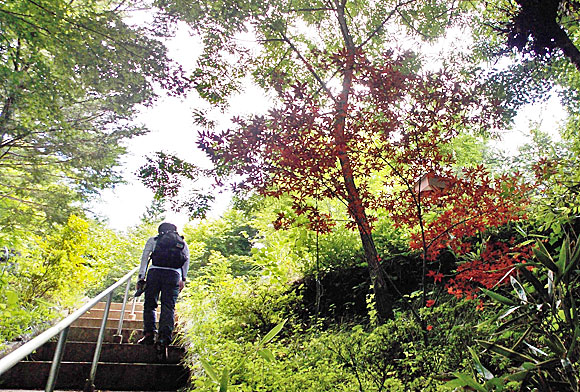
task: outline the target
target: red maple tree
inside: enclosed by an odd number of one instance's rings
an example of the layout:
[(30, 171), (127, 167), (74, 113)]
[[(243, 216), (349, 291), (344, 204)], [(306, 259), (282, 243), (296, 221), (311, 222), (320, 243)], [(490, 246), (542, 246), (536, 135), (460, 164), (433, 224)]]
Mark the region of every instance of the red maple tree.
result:
[[(502, 115), (496, 106), (483, 98), (484, 94), (477, 86), (463, 83), (456, 76), (442, 72), (421, 75), (407, 71), (406, 58), (387, 53), (384, 57), (370, 60), (360, 51), (345, 51), (329, 56), (326, 66), (342, 71), (342, 87), (336, 96), (329, 89), (322, 94), (306, 84), (295, 84), (292, 89), (280, 92), (280, 104), (264, 116), (234, 119), (235, 126), (221, 133), (206, 131), (200, 133), (199, 144), (215, 164), (217, 176), (228, 175), (234, 179), (234, 188), (238, 190), (254, 190), (265, 196), (290, 195), (296, 213), (308, 216), (313, 227), (322, 232), (330, 230), (333, 223), (330, 216), (321, 212), (314, 201), (330, 198), (343, 201), (351, 218), (351, 226), (359, 231), (373, 283), (379, 319), (385, 319), (391, 314), (388, 299), (388, 278), (382, 268), (372, 236), (372, 226), (376, 214), (386, 211), (394, 221), (408, 226), (419, 225), (422, 239), (414, 238), (414, 245), (420, 243), (425, 247), (425, 260), (433, 257), (442, 246), (450, 243), (441, 232), (458, 234), (459, 224), (454, 223), (456, 217), (477, 230), (492, 220), (503, 222), (513, 216), (492, 203), (500, 194), (485, 182), (480, 169), (465, 170), (463, 178), (454, 175), (450, 167), (454, 161), (452, 153), (444, 148), (461, 130), (487, 131), (497, 125)], [(449, 182), (449, 191), (423, 198), (414, 192), (413, 183), (420, 173), (437, 172)], [(438, 219), (427, 224), (422, 220), (427, 206), (451, 201), (464, 209), (445, 208)], [(283, 225), (284, 217), (280, 216), (277, 223)], [(488, 217), (491, 210), (495, 211), (495, 218)], [(376, 191), (377, 183), (382, 184), (382, 190)], [(504, 209), (509, 210), (514, 204), (506, 204)], [(479, 218), (466, 218), (475, 215)]]

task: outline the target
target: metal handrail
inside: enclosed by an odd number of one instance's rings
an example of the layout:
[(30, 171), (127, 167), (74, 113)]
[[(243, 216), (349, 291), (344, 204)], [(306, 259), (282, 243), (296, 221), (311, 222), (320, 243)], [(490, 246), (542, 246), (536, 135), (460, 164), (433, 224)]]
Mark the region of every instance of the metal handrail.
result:
[[(4, 357), (0, 359), (0, 375), (7, 371), (44, 344), (49, 340), (59, 334), (60, 335), (53, 359), (51, 368), (45, 391), (48, 392), (53, 392), (68, 332), (70, 325), (104, 298), (108, 295), (107, 302), (100, 329), (90, 374), (85, 387), (85, 391), (89, 390), (94, 390), (94, 377), (99, 358), (107, 320), (114, 290), (127, 281), (127, 285), (123, 302), (123, 311), (125, 308), (132, 276), (140, 269), (136, 267), (83, 306), (67, 317), (32, 340), (28, 342)], [(122, 330), (123, 317), (120, 317), (118, 331)]]

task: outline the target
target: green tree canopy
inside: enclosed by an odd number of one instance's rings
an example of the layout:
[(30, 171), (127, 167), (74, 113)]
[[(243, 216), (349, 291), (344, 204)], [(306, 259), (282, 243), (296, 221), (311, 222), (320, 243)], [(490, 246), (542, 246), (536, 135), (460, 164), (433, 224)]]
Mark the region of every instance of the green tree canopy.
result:
[(182, 94), (185, 87), (179, 68), (171, 64), (163, 44), (144, 28), (130, 25), (124, 18), (131, 9), (139, 5), (136, 1), (82, 0), (76, 1), (52, 0), (17, 0), (0, 3), (0, 211), (0, 227), (15, 226), (28, 221), (65, 221), (69, 214), (91, 195), (122, 180), (115, 168), (125, 150), (123, 141), (146, 131), (130, 122), (138, 105), (150, 105), (155, 97), (154, 85), (159, 85), (175, 94)]

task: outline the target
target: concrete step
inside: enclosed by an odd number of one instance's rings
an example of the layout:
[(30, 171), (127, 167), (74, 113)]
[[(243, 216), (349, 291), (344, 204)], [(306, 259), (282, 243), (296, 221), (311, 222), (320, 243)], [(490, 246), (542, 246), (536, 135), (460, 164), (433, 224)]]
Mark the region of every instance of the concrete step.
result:
[[(74, 322), (71, 326), (86, 327), (100, 327), (102, 323), (102, 318), (81, 317)], [(143, 322), (136, 320), (123, 320), (123, 328), (130, 329), (143, 329)], [(108, 319), (106, 325), (107, 328), (117, 328), (119, 324), (119, 319)]]
[[(122, 303), (113, 302), (111, 305), (110, 309), (113, 310), (121, 310), (122, 308)], [(99, 302), (91, 309), (94, 310), (101, 309), (105, 309), (106, 302)], [(142, 311), (143, 307), (143, 302), (136, 302), (135, 307), (135, 311)], [(131, 310), (132, 308), (132, 302), (131, 300), (127, 302), (126, 306), (126, 310)]]
[[(101, 392), (112, 391), (174, 391), (186, 387), (189, 376), (188, 370), (179, 363), (184, 356), (184, 349), (172, 346), (168, 347), (168, 358), (159, 364), (154, 347), (128, 343), (135, 343), (142, 335), (142, 320), (126, 316), (120, 336), (116, 336), (121, 304), (112, 304), (113, 310), (107, 323), (102, 350), (94, 387)], [(68, 330), (68, 340), (64, 348), (64, 355), (56, 385), (56, 390), (82, 391), (88, 378), (102, 319), (104, 303), (100, 303)], [(0, 376), (0, 390), (19, 392), (44, 390), (57, 342), (48, 342), (28, 357)], [(142, 312), (142, 304), (137, 304), (136, 309), (140, 316)], [(131, 302), (126, 306), (126, 312), (130, 312)]]
[[(99, 334), (99, 327), (88, 327), (70, 326), (67, 342), (96, 342)], [(129, 329), (125, 328), (121, 331), (122, 341), (124, 343), (135, 343), (142, 335), (141, 329)], [(107, 328), (105, 331), (104, 342), (119, 342), (119, 340), (115, 338), (117, 332), (117, 328)]]
[[(127, 344), (105, 343), (102, 347), (100, 362), (129, 363), (156, 363), (158, 361), (154, 347), (137, 344)], [(92, 362), (96, 343), (78, 342), (67, 342), (63, 354), (63, 361), (72, 362)], [(28, 359), (32, 361), (52, 361), (56, 345), (56, 342), (49, 342), (30, 355)], [(177, 346), (168, 346), (168, 359), (163, 363), (170, 364), (178, 364), (184, 356), (184, 349)]]
[[(96, 389), (101, 390), (130, 391), (174, 391), (185, 386), (188, 379), (188, 371), (181, 366), (174, 364), (98, 363), (95, 384)], [(50, 369), (50, 362), (46, 361), (36, 362), (22, 361), (9, 370), (0, 377), (0, 388), (5, 389), (15, 388), (22, 389), (44, 389)], [(56, 389), (75, 390), (82, 390), (90, 372), (91, 362), (62, 362), (56, 384)]]
[[(136, 311), (132, 314), (130, 310), (126, 310), (124, 316), (124, 320), (142, 320), (142, 310)], [(92, 309), (84, 314), (82, 317), (98, 318), (102, 318), (104, 314), (104, 309)], [(121, 315), (121, 310), (110, 310), (108, 317), (110, 319), (119, 319)]]

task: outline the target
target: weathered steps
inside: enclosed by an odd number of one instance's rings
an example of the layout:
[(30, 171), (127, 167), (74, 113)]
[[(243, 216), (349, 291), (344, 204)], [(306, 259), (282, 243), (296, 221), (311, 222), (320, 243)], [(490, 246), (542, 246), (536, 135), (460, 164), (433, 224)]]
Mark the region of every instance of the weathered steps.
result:
[[(185, 386), (188, 378), (188, 373), (182, 366), (174, 364), (110, 363), (99, 363), (96, 374), (95, 383), (95, 388), (99, 390), (134, 391), (174, 391)], [(50, 361), (23, 361), (2, 376), (0, 388), (40, 389), (44, 388), (48, 377), (51, 365)], [(60, 371), (56, 383), (56, 389), (73, 390), (82, 390), (90, 372), (91, 362), (65, 362), (61, 362)]]
[[(142, 320), (142, 310), (136, 311), (132, 314), (130, 309), (125, 311), (124, 320)], [(103, 319), (102, 318), (104, 314), (104, 309), (97, 309), (86, 312), (86, 317), (97, 318)], [(121, 314), (121, 310), (110, 310), (108, 319), (119, 319)]]
[[(105, 343), (102, 347), (100, 358), (100, 362), (126, 363), (130, 362), (139, 363), (154, 363), (158, 362), (155, 351), (153, 346), (148, 346), (136, 344), (127, 344)], [(63, 354), (63, 361), (91, 362), (94, 354), (96, 343), (82, 342), (68, 342), (65, 346)], [(54, 355), (56, 342), (49, 342), (30, 355), (30, 359), (36, 361), (51, 361)], [(184, 349), (176, 346), (168, 346), (168, 358), (163, 362), (166, 364), (178, 364), (184, 353)]]
[[(136, 303), (134, 317), (129, 316), (133, 304), (127, 304), (122, 331), (117, 335), (118, 320), (120, 316), (121, 304), (111, 303), (110, 311), (94, 383), (96, 390), (103, 391), (175, 391), (186, 386), (189, 376), (188, 369), (180, 364), (185, 349), (174, 346), (168, 347), (168, 358), (160, 362), (154, 347), (135, 344), (141, 336), (142, 322), (142, 304)], [(70, 327), (55, 388), (61, 391), (82, 391), (89, 374), (103, 315), (104, 303), (99, 303)], [(57, 343), (53, 341), (47, 343), (5, 373), (0, 376), (0, 390), (24, 392), (40, 390), (44, 390)]]
[[(97, 340), (100, 328), (96, 327), (76, 327), (70, 326), (68, 337), (68, 342), (96, 342)], [(123, 328), (120, 335), (123, 337), (122, 342), (124, 343), (131, 342), (135, 342), (140, 338), (141, 334), (140, 330)], [(104, 334), (104, 342), (118, 342), (120, 341), (114, 337), (117, 333), (117, 328), (106, 328)]]
[[(98, 302), (90, 311), (94, 310), (105, 309), (107, 303), (103, 302)], [(118, 303), (112, 302), (110, 308), (112, 310), (122, 310), (122, 303)], [(135, 309), (136, 313), (137, 311), (141, 312), (143, 309), (143, 302), (136, 302), (135, 305)], [(126, 310), (131, 310), (132, 306), (132, 301), (129, 301), (126, 305)]]
[[(102, 318), (82, 317), (75, 321), (71, 326), (88, 327), (100, 327), (102, 323)], [(143, 322), (138, 320), (123, 320), (123, 327), (130, 329), (139, 329), (143, 327)], [(118, 327), (119, 319), (107, 318), (106, 328), (114, 328)]]

